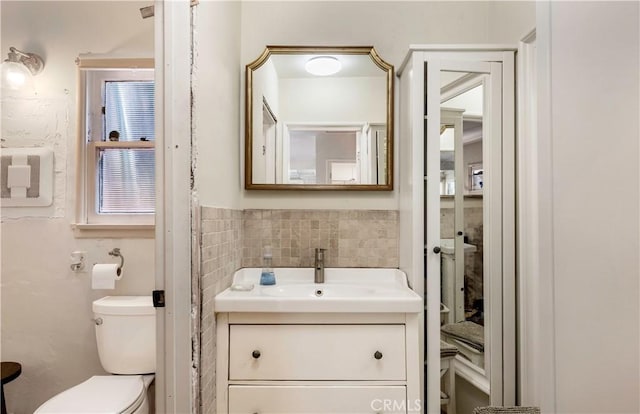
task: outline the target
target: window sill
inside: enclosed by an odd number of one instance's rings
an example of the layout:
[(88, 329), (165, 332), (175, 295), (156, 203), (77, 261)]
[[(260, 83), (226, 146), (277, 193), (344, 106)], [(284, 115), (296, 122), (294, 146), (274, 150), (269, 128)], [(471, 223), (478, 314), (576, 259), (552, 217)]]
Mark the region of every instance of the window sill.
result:
[(72, 225), (75, 238), (155, 238), (155, 225), (151, 224), (83, 224), (77, 223)]

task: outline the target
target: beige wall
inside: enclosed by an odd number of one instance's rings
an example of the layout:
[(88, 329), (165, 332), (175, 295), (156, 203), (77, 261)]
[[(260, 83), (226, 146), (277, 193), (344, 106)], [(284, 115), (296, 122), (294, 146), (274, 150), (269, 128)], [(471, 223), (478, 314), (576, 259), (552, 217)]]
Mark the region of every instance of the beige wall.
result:
[[(542, 327), (553, 327), (554, 338), (540, 338), (543, 344), (553, 340), (555, 350), (553, 372), (555, 383), (556, 406), (551, 407), (547, 398), (543, 402), (549, 412), (568, 413), (640, 413), (639, 389), (640, 327), (638, 256), (639, 248), (639, 154), (640, 70), (639, 43), (640, 11), (638, 2), (552, 2), (542, 7), (547, 8), (549, 29), (540, 39), (549, 39), (548, 44), (538, 44), (538, 50), (548, 46), (550, 61), (549, 72), (542, 70), (550, 79), (550, 101), (541, 101), (541, 118), (551, 121), (540, 126), (541, 138), (549, 146), (550, 159), (540, 159), (539, 164), (546, 165), (541, 177), (552, 171), (549, 181), (540, 181), (552, 195), (551, 205), (552, 279), (544, 278), (552, 283), (552, 292), (546, 284), (539, 287), (555, 310), (551, 320), (541, 320)], [(616, 194), (616, 203), (607, 201), (612, 194)]]
[(193, 97), (192, 124), (194, 191), (202, 205), (229, 208), (239, 208), (241, 203), (240, 160), (240, 76), (240, 2), (204, 1), (193, 9), (193, 40), (194, 56), (192, 86)]
[[(42, 2), (2, 1), (0, 5), (3, 60), (10, 46), (39, 54), (46, 60), (44, 71), (35, 78), (37, 95), (30, 97), (1, 96), (3, 146), (44, 146), (54, 149), (55, 159), (54, 206), (41, 208), (2, 208), (1, 292), (2, 338), (1, 359), (21, 362), (23, 369), (21, 376), (5, 387), (8, 410), (17, 414), (30, 413), (51, 396), (94, 375), (104, 373), (98, 361), (91, 310), (91, 301), (108, 294), (149, 294), (153, 287), (154, 243), (153, 239), (75, 239), (71, 227), (75, 194), (76, 92), (76, 56), (86, 52), (153, 56), (153, 19), (142, 20), (138, 9), (149, 4), (145, 2), (66, 2), (50, 1)], [(124, 275), (115, 291), (91, 291), (89, 273), (71, 273), (69, 266), (69, 253), (75, 250), (86, 251), (89, 265), (96, 262), (116, 262), (106, 253), (114, 247), (120, 247), (126, 259)]]
[(488, 40), (490, 43), (503, 44), (516, 44), (536, 27), (536, 22), (535, 1), (493, 1), (489, 3), (489, 9)]

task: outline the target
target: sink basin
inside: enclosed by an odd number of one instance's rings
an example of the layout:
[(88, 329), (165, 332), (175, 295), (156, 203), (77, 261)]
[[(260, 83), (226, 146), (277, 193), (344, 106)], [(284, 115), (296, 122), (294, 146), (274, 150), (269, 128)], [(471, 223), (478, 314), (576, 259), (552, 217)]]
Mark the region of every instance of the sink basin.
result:
[(216, 296), (214, 306), (216, 312), (303, 312), (398, 313), (413, 313), (420, 312), (422, 307), (422, 299), (408, 287), (406, 276), (401, 270), (392, 269), (325, 268), (325, 283), (314, 283), (314, 268), (274, 268), (277, 285), (267, 286), (259, 286), (261, 268), (243, 268), (235, 273), (232, 286)]

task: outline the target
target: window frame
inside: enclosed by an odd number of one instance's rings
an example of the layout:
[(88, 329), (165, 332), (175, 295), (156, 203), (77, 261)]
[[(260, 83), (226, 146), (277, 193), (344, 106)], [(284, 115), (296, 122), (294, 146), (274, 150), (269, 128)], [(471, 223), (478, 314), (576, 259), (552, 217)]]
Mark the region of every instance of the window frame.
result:
[[(97, 214), (97, 188), (96, 177), (99, 151), (103, 149), (132, 149), (155, 148), (155, 141), (103, 141), (102, 86), (105, 81), (121, 80), (125, 81), (136, 80), (154, 80), (154, 60), (150, 58), (107, 58), (79, 57), (77, 61), (78, 69), (78, 117), (76, 185), (76, 219), (73, 226), (76, 237), (132, 237), (153, 238), (155, 231), (155, 213), (117, 213)], [(100, 128), (90, 128), (98, 124)]]

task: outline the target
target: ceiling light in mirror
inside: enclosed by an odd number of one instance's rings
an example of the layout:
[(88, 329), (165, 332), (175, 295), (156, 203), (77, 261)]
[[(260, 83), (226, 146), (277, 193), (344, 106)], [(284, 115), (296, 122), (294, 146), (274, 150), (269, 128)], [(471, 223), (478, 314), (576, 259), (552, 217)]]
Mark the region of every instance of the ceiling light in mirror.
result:
[(306, 71), (313, 75), (320, 76), (327, 76), (335, 74), (340, 71), (342, 66), (340, 61), (337, 58), (329, 56), (318, 56), (320, 57), (315, 57), (308, 60), (305, 66)]

